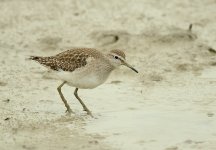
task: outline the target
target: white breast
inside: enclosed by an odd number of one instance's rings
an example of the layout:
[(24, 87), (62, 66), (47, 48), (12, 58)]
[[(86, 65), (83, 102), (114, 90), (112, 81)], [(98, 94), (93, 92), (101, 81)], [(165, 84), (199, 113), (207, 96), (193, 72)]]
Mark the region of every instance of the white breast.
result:
[(57, 71), (57, 74), (58, 78), (62, 80), (67, 82), (68, 85), (79, 88), (85, 89), (89, 89), (94, 88), (100, 85), (105, 82), (109, 75), (113, 69), (105, 64), (97, 65), (96, 66), (97, 62), (94, 62), (94, 64), (87, 64), (85, 67), (79, 68), (72, 72), (62, 71)]

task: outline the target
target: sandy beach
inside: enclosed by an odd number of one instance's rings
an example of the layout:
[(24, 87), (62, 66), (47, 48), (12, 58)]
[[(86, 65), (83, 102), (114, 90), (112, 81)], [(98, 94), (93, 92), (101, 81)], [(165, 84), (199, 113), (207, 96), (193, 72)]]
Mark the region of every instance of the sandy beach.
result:
[[(45, 1), (41, 0), (36, 1), (30, 0), (0, 0), (0, 130), (0, 150), (103, 150), (216, 150), (216, 144), (216, 62), (216, 0), (204, 0), (183, 1), (175, 0), (171, 1), (161, 0), (136, 0), (132, 1), (126, 0), (117, 1), (93, 0), (86, 1), (82, 0), (65, 0), (59, 1), (49, 0)], [(125, 67), (115, 70), (104, 84), (94, 89), (88, 90), (80, 90), (80, 95), (96, 118), (88, 117), (73, 94), (74, 88), (67, 86), (63, 86), (63, 92), (75, 113), (71, 116), (65, 116), (65, 109), (56, 89), (62, 82), (51, 78), (44, 67), (32, 61), (25, 59), (32, 55), (43, 56), (53, 55), (74, 47), (89, 47), (96, 48), (105, 53), (112, 49), (123, 49), (126, 54), (127, 60), (139, 71), (139, 75)]]

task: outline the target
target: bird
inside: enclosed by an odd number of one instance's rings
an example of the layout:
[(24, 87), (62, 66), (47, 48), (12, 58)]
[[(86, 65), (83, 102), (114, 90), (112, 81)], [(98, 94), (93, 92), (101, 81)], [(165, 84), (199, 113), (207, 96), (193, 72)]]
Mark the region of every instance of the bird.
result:
[(82, 100), (78, 95), (78, 89), (92, 89), (97, 87), (105, 82), (112, 71), (118, 68), (123, 65), (131, 69), (135, 72), (138, 73), (136, 69), (126, 62), (126, 56), (123, 50), (119, 49), (112, 49), (107, 53), (103, 53), (99, 50), (95, 48), (73, 48), (68, 50), (67, 50), (55, 55), (46, 57), (38, 56), (30, 56), (29, 59), (37, 62), (45, 67), (62, 82), (57, 88), (58, 93), (66, 108), (66, 112), (70, 114), (74, 112), (70, 107), (62, 92), (61, 88), (66, 84), (70, 86), (75, 87), (74, 95), (78, 101), (79, 101), (83, 108), (83, 110), (87, 112), (87, 115), (93, 116), (91, 112), (87, 107)]

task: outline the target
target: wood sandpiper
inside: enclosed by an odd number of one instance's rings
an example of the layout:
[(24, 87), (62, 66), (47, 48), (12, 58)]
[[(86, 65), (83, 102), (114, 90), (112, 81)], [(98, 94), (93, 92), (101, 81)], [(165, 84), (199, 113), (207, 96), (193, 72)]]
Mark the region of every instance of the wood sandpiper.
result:
[(87, 114), (92, 116), (91, 112), (86, 106), (78, 95), (78, 89), (91, 89), (96, 87), (104, 83), (112, 71), (117, 68), (121, 65), (127, 66), (128, 67), (137, 73), (139, 72), (126, 62), (125, 53), (121, 50), (116, 49), (112, 50), (107, 54), (101, 52), (96, 49), (90, 48), (75, 48), (65, 51), (54, 56), (46, 57), (31, 56), (30, 59), (38, 62), (42, 65), (48, 68), (51, 72), (55, 74), (58, 79), (64, 81), (57, 89), (60, 96), (66, 108), (68, 113), (73, 113), (72, 109), (71, 109), (63, 95), (61, 89), (64, 84), (68, 84), (70, 86), (75, 87), (74, 95), (78, 100), (81, 104), (84, 110)]

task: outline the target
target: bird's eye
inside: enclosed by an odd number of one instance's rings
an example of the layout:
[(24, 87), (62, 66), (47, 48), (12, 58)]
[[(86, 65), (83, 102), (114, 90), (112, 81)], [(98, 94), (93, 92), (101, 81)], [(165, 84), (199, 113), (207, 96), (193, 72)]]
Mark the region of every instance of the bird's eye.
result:
[(115, 59), (118, 59), (118, 56), (114, 56)]

